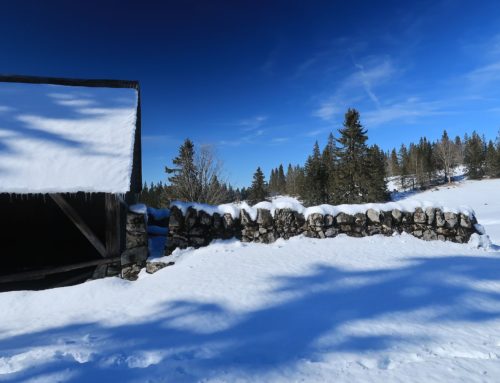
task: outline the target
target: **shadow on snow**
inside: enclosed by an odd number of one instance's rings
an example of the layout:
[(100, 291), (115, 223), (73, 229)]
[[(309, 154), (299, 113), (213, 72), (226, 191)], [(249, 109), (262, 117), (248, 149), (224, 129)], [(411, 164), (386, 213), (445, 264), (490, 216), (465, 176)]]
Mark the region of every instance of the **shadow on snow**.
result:
[[(242, 314), (234, 313), (220, 305), (185, 301), (165, 302), (153, 319), (137, 324), (129, 324), (116, 327), (105, 327), (98, 323), (80, 324), (14, 337), (0, 341), (1, 356), (12, 356), (38, 347), (49, 348), (55, 345), (74, 346), (83, 349), (90, 347), (92, 355), (88, 361), (77, 363), (73, 357), (61, 352), (49, 361), (19, 372), (0, 376), (0, 381), (22, 379), (64, 371), (72, 371), (70, 381), (139, 381), (145, 377), (163, 379), (167, 381), (188, 382), (211, 376), (223, 377), (224, 372), (236, 371), (252, 375), (294, 366), (300, 359), (320, 361), (323, 353), (353, 352), (358, 353), (387, 349), (396, 345), (427, 341), (423, 336), (378, 334), (374, 331), (347, 333), (342, 328), (357, 321), (372, 320), (394, 314), (410, 314), (415, 310), (430, 309), (422, 324), (440, 322), (482, 322), (499, 318), (500, 293), (475, 289), (472, 284), (479, 281), (500, 281), (500, 259), (493, 257), (456, 256), (452, 257), (412, 258), (400, 268), (357, 271), (348, 271), (320, 264), (309, 275), (276, 277), (270, 295), (274, 304)], [(219, 318), (233, 317), (229, 324), (225, 322), (215, 330), (204, 328), (189, 329), (173, 324), (189, 318), (202, 318), (209, 324), (217, 324)], [(140, 359), (149, 352), (157, 353), (156, 361), (141, 364)], [(471, 300), (493, 302), (493, 306), (466, 305)]]

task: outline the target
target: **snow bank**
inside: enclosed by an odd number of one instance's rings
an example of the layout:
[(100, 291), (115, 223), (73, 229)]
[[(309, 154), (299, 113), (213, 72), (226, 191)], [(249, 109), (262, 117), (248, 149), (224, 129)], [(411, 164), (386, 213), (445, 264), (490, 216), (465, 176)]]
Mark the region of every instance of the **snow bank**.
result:
[(276, 198), (271, 201), (264, 201), (251, 206), (246, 202), (230, 204), (226, 204), (215, 206), (203, 204), (175, 201), (170, 205), (175, 206), (181, 210), (184, 215), (189, 207), (199, 211), (203, 211), (211, 215), (215, 213), (222, 214), (230, 213), (233, 218), (239, 218), (241, 209), (244, 209), (250, 216), (253, 221), (257, 218), (257, 209), (265, 209), (270, 210), (273, 215), (276, 209), (290, 209), (304, 215), (306, 219), (312, 214), (318, 213), (324, 215), (328, 214), (334, 216), (340, 213), (345, 213), (351, 215), (358, 213), (364, 213), (370, 209), (378, 211), (390, 211), (396, 209), (405, 212), (413, 212), (418, 208), (424, 209), (429, 208), (439, 208), (444, 212), (461, 213), (468, 216), (474, 215), (474, 211), (469, 207), (464, 205), (457, 207), (444, 206), (438, 203), (429, 201), (406, 200), (397, 202), (379, 203), (355, 204), (330, 205), (324, 204), (311, 207), (304, 207), (296, 198), (285, 196)]

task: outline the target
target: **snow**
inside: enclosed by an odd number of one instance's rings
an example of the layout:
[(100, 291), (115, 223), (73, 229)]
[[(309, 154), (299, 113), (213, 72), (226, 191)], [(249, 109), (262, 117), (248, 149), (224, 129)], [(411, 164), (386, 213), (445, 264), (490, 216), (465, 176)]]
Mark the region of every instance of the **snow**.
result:
[(130, 189), (130, 182), (133, 160), (133, 152), (136, 123), (137, 93), (136, 89), (120, 88), (95, 88), (39, 84), (0, 83), (0, 192), (11, 193), (92, 192), (127, 193)]
[(170, 210), (165, 208), (158, 209), (156, 208), (151, 207), (147, 207), (147, 214), (153, 217), (154, 219), (159, 221), (169, 217), (170, 215)]
[[(70, 287), (39, 291), (0, 293), (0, 381), (83, 382), (91, 381), (150, 382), (300, 382), (497, 382), (500, 372), (500, 247), (493, 245), (490, 251), (476, 248), (477, 243), (461, 244), (437, 241), (426, 242), (404, 234), (390, 237), (379, 236), (353, 238), (342, 235), (328, 240), (296, 237), (271, 244), (243, 243), (236, 240), (216, 241), (206, 248), (179, 250), (160, 260), (175, 261), (175, 265), (151, 275), (142, 271), (137, 282), (129, 282), (116, 278), (101, 279)], [(500, 180), (465, 182), (455, 187), (422, 194), (424, 200), (467, 203), (475, 206), (479, 221), (500, 215), (500, 204), (497, 200)], [(495, 232), (496, 223), (485, 223), (487, 233)]]
[(445, 212), (461, 213), (467, 215), (474, 215), (474, 210), (466, 205), (460, 204), (452, 205), (427, 201), (409, 199), (396, 202), (380, 203), (353, 204), (331, 205), (326, 204), (310, 207), (304, 207), (296, 198), (285, 196), (280, 196), (268, 201), (264, 201), (251, 206), (246, 202), (214, 206), (205, 204), (175, 201), (171, 203), (171, 206), (177, 206), (182, 212), (185, 215), (189, 206), (199, 211), (203, 211), (211, 215), (215, 213), (223, 214), (228, 213), (234, 218), (239, 218), (241, 209), (245, 210), (253, 220), (257, 220), (257, 209), (263, 209), (270, 210), (273, 215), (276, 209), (290, 209), (298, 212), (304, 215), (306, 219), (312, 214), (317, 213), (325, 215), (327, 214), (335, 216), (340, 213), (344, 213), (352, 215), (358, 213), (364, 213), (369, 209), (373, 209), (379, 211), (390, 211), (394, 209), (407, 212), (412, 212), (419, 208), (425, 209), (429, 207), (438, 208)]

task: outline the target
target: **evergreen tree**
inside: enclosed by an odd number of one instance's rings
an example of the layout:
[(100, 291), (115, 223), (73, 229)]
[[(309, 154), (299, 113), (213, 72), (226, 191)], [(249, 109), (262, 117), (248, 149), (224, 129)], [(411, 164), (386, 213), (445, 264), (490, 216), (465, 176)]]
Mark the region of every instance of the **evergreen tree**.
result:
[(277, 172), (277, 190), (280, 195), (282, 195), (286, 194), (286, 178), (284, 173), (284, 169), (282, 164), (280, 164), (280, 165)]
[(327, 144), (324, 149), (322, 155), (322, 166), (324, 189), (323, 193), (324, 197), (323, 202), (326, 203), (332, 203), (332, 204), (337, 202), (337, 152), (336, 142), (334, 137), (331, 132), (329, 135)]
[(313, 153), (308, 158), (305, 165), (305, 193), (303, 196), (307, 205), (312, 205), (321, 204), (325, 198), (325, 180), (319, 146), (317, 141), (316, 141), (313, 148)]
[(179, 200), (190, 201), (197, 201), (201, 187), (198, 178), (199, 173), (195, 164), (194, 151), (194, 144), (190, 139), (186, 139), (179, 149), (179, 152), (177, 157), (173, 159), (174, 168), (165, 167), (166, 174), (172, 174), (168, 179), (175, 195)]
[(265, 181), (265, 177), (260, 167), (259, 166), (253, 176), (253, 179), (249, 194), (249, 197), (252, 201), (252, 203), (256, 203), (262, 201), (264, 201), (267, 196), (267, 185)]
[(395, 176), (400, 175), (400, 168), (397, 154), (396, 149), (392, 149), (389, 162), (390, 163), (389, 168), (390, 169), (389, 174), (391, 176)]
[(484, 145), (483, 141), (479, 135), (474, 131), (471, 136), (468, 140), (465, 146), (465, 152), (464, 159), (465, 165), (468, 170), (468, 174), (471, 179), (478, 179), (482, 178), (484, 174), (484, 170), (485, 154)]
[(339, 129), (340, 137), (336, 140), (340, 145), (338, 152), (339, 161), (338, 166), (338, 184), (339, 202), (346, 203), (359, 203), (365, 201), (368, 193), (370, 178), (367, 161), (368, 150), (365, 143), (367, 139), (366, 131), (361, 124), (359, 120), (359, 113), (354, 109), (349, 109), (345, 115), (344, 128)]
[(495, 177), (499, 176), (498, 171), (498, 155), (497, 150), (492, 140), (491, 139), (488, 143), (486, 151), (485, 160), (485, 174), (489, 176), (490, 177)]
[(369, 181), (367, 185), (367, 193), (363, 202), (377, 202), (389, 200), (389, 194), (387, 190), (387, 186), (385, 180), (385, 175), (386, 171), (385, 166), (386, 163), (384, 153), (377, 145), (373, 145), (368, 150), (368, 154), (367, 161), (369, 173)]

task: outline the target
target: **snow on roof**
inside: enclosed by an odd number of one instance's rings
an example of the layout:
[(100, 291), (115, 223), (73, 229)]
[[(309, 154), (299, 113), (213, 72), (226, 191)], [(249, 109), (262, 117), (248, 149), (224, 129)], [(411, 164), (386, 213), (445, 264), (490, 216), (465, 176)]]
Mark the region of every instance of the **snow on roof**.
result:
[(394, 209), (406, 212), (412, 212), (419, 208), (425, 209), (430, 207), (435, 208), (439, 208), (444, 212), (460, 213), (473, 216), (474, 212), (470, 207), (463, 205), (457, 208), (444, 206), (438, 203), (425, 201), (409, 200), (396, 202), (378, 203), (355, 204), (331, 205), (326, 204), (310, 207), (304, 207), (297, 199), (292, 197), (283, 196), (275, 198), (270, 202), (264, 201), (251, 206), (244, 202), (240, 203), (226, 204), (215, 206), (197, 203), (192, 203), (176, 201), (172, 202), (170, 206), (176, 206), (185, 215), (189, 206), (199, 211), (203, 211), (211, 215), (214, 213), (224, 214), (228, 213), (234, 218), (239, 218), (241, 209), (245, 210), (253, 221), (257, 218), (257, 209), (264, 209), (269, 210), (273, 216), (276, 209), (290, 209), (302, 214), (307, 218), (310, 215), (316, 213), (335, 216), (340, 213), (344, 213), (352, 215), (359, 213), (365, 213), (369, 208), (378, 211), (390, 211)]
[(13, 193), (90, 192), (124, 193), (130, 190), (137, 114), (138, 90), (131, 88), (115, 88), (0, 82), (0, 192)]

